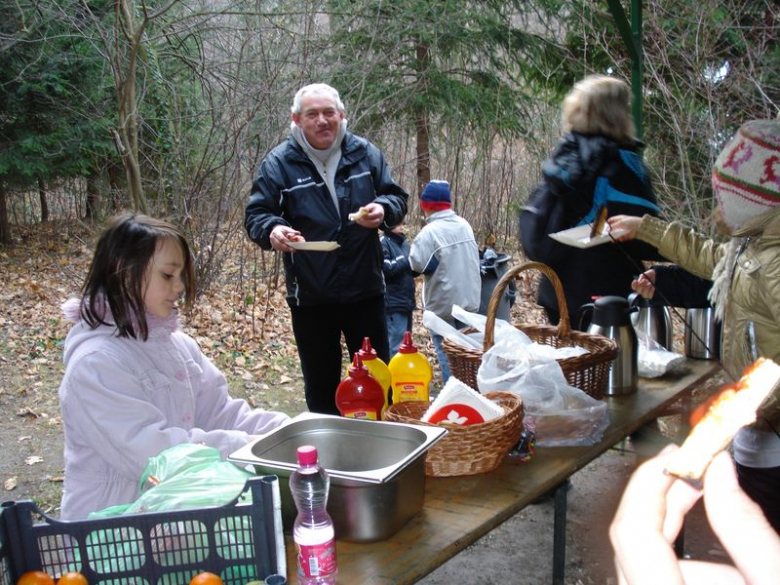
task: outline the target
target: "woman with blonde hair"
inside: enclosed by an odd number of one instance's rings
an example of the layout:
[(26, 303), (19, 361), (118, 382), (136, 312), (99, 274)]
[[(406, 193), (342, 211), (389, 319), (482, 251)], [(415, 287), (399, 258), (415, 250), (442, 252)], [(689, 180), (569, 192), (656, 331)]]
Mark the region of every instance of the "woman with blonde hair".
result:
[[(648, 172), (639, 154), (642, 144), (637, 140), (630, 109), (630, 90), (624, 81), (606, 75), (591, 75), (576, 83), (563, 101), (561, 122), (564, 134), (552, 155), (542, 166), (543, 180), (532, 193), (520, 216), (521, 241), (527, 258), (548, 264), (561, 279), (573, 326), (578, 327), (580, 308), (595, 296), (615, 295), (626, 296), (631, 292), (631, 283), (643, 259), (660, 259), (655, 248), (639, 242), (633, 242), (620, 246), (601, 246), (585, 249), (568, 247), (549, 238), (549, 234), (580, 225), (593, 225), (604, 208), (609, 216), (618, 214), (640, 216), (645, 214), (658, 215), (658, 209)], [(559, 321), (557, 301), (551, 284), (545, 279), (540, 286), (538, 300), (553, 324)]]

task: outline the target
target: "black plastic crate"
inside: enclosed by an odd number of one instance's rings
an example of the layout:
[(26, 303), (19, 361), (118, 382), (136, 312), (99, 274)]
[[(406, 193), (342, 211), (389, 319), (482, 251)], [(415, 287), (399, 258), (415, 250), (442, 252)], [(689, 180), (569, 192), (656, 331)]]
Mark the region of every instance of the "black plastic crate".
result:
[(243, 491), (251, 490), (252, 503), (238, 503), (238, 499), (224, 506), (120, 516), (102, 519), (66, 522), (48, 517), (31, 501), (5, 502), (0, 517), (0, 585), (12, 585), (25, 571), (44, 570), (56, 579), (70, 570), (84, 573), (90, 585), (186, 585), (195, 574), (206, 570), (220, 575), (225, 585), (242, 585), (253, 580), (266, 580), (267, 585), (285, 585), (286, 561), (282, 531), (277, 476), (250, 478)]

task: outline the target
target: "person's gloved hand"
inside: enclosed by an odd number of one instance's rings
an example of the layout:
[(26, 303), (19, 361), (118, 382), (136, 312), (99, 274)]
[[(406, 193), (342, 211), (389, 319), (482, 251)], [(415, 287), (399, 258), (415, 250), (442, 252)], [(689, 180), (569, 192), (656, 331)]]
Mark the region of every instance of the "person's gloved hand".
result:
[(639, 275), (636, 279), (632, 281), (631, 286), (632, 289), (644, 298), (649, 300), (652, 299), (655, 293), (655, 283), (656, 275), (655, 270), (651, 269)]

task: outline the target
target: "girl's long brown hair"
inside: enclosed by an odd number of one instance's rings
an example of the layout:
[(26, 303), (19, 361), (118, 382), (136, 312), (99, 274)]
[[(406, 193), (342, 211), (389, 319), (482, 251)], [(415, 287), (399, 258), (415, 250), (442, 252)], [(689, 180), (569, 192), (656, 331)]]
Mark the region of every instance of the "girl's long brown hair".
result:
[(190, 249), (186, 239), (180, 230), (168, 222), (139, 214), (126, 213), (113, 217), (99, 238), (91, 265), (82, 290), (83, 295), (80, 310), (81, 318), (93, 328), (103, 325), (109, 325), (106, 303), (119, 337), (140, 338), (145, 341), (148, 337), (148, 327), (143, 299), (148, 267), (160, 243), (166, 238), (179, 242), (184, 258), (182, 278), (185, 284), (185, 307), (189, 307), (194, 297), (195, 289), (194, 270)]

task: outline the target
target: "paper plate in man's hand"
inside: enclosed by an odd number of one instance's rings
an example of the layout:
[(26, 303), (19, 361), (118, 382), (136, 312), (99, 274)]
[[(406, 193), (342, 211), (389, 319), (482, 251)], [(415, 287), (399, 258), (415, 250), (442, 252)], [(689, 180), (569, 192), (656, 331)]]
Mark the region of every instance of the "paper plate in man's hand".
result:
[(608, 234), (604, 233), (591, 238), (590, 235), (592, 229), (590, 225), (587, 224), (554, 233), (548, 235), (560, 243), (582, 249), (594, 247), (612, 241), (612, 237), (617, 237), (627, 232), (624, 230), (614, 230)]
[(315, 251), (326, 252), (333, 251), (341, 246), (336, 241), (312, 241), (314, 242), (305, 241), (303, 242), (288, 242), (288, 245), (295, 250), (308, 251)]

